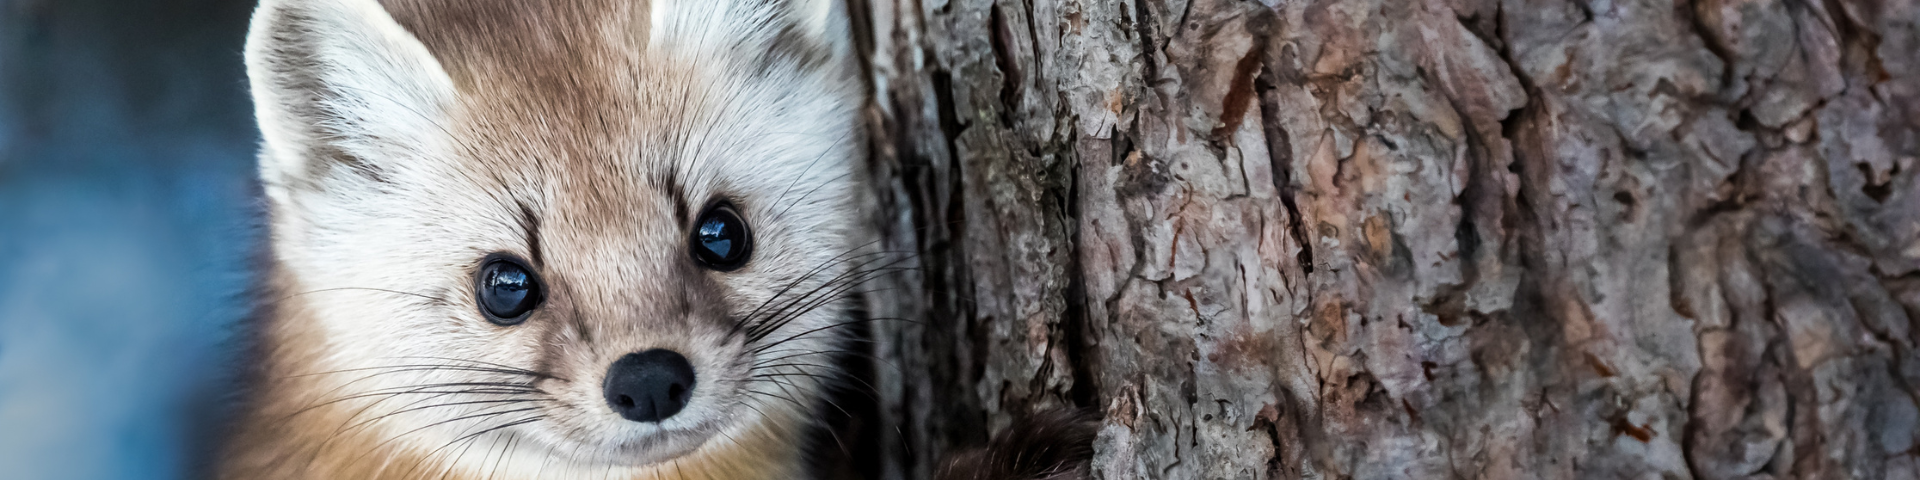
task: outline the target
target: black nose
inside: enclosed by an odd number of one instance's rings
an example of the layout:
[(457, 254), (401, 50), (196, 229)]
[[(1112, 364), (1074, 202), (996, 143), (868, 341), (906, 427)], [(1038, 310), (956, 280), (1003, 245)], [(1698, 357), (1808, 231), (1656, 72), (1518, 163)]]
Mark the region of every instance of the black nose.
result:
[(628, 420), (639, 422), (658, 422), (681, 411), (689, 400), (696, 382), (694, 370), (685, 357), (675, 352), (661, 348), (625, 355), (611, 366), (605, 382), (605, 396), (613, 410)]

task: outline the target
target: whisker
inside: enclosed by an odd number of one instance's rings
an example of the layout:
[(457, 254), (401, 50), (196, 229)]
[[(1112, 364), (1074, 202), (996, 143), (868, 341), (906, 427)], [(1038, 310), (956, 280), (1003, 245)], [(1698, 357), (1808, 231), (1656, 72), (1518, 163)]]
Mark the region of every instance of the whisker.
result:
[(764, 395), (785, 400), (793, 404), (797, 407), (804, 411), (806, 410), (810, 410), (810, 408), (796, 400), (783, 396), (773, 394), (773, 393), (755, 390), (747, 389), (742, 391), (747, 393)]
[[(506, 375), (556, 379), (558, 378), (533, 371), (508, 367), (502, 372), (488, 371), (465, 365), (411, 364), (357, 368), (296, 375), (288, 378), (298, 378), (308, 376), (359, 371), (372, 371), (376, 372), (343, 383), (330, 389), (319, 398), (332, 397), (341, 391), (361, 382), (382, 376), (397, 373), (424, 371), (480, 371), (486, 373), (496, 373)], [(340, 400), (315, 405), (310, 403), (286, 418), (323, 406), (330, 405)], [(483, 362), (441, 358), (445, 360), (472, 363), (487, 364)], [(531, 382), (520, 384), (530, 387)], [(346, 397), (349, 399), (358, 397)]]
[[(791, 396), (799, 396), (787, 388), (790, 387), (794, 389), (802, 389), (799, 385), (790, 381), (768, 378), (770, 379), (763, 379), (764, 382), (774, 384), (784, 392)], [(823, 397), (814, 399), (825, 403), (839, 410), (850, 418), (856, 418), (851, 413), (842, 408), (836, 403), (828, 399)]]
[[(783, 304), (777, 309), (768, 313), (767, 318), (748, 330), (750, 339), (756, 340), (772, 329), (778, 329), (777, 325), (770, 328), (766, 326), (775, 322), (769, 320), (783, 317), (790, 308), (803, 302), (807, 302), (818, 293), (825, 291), (831, 292), (837, 289), (844, 293), (844, 289), (837, 288), (841, 285), (857, 285), (878, 277), (877, 273), (883, 273), (893, 268), (906, 268), (891, 266), (905, 260), (896, 260), (892, 263), (869, 269), (865, 266), (880, 260), (865, 262), (814, 287), (797, 297)], [(825, 296), (830, 299), (837, 294)]]
[(832, 385), (839, 381), (850, 380), (857, 382), (866, 387), (861, 393), (872, 399), (877, 399), (876, 395), (878, 391), (877, 387), (866, 381), (854, 376), (839, 377), (800, 371), (792, 371), (788, 372), (777, 372), (756, 374), (749, 377), (754, 378), (793, 377), (804, 377), (819, 380), (826, 385)]
[[(455, 394), (489, 394), (489, 389), (472, 388), (448, 391), (432, 390), (446, 385), (427, 385), (410, 388), (405, 391), (385, 394), (363, 394), (328, 402), (330, 404), (356, 397), (383, 395), (386, 397), (362, 407), (349, 416), (324, 440), (315, 449), (316, 455), (335, 439), (343, 434), (385, 418), (390, 417), (400, 412), (389, 412), (368, 420), (354, 423), (359, 418), (374, 407), (403, 394), (416, 393), (433, 394), (433, 396), (409, 404), (402, 407), (410, 407), (429, 400)], [(509, 391), (497, 394), (524, 395), (529, 392)], [(522, 403), (541, 399), (533, 398), (501, 403)]]
[(491, 368), (453, 365), (412, 364), (354, 368), (285, 376), (285, 378), (298, 378), (314, 376), (367, 371), (377, 371), (365, 379), (374, 376), (417, 371), (454, 371), (488, 373), (543, 378), (555, 378), (536, 372), (521, 372)]
[(857, 259), (875, 255), (881, 255), (891, 253), (884, 251), (867, 253), (848, 257), (846, 256), (878, 241), (877, 240), (837, 255), (827, 260), (790, 282), (742, 318), (744, 322), (736, 323), (736, 331), (742, 325), (760, 313), (774, 301), (782, 299), (787, 292), (829, 268)]
[(786, 291), (810, 279), (829, 268), (871, 256), (893, 254), (907, 254), (910, 258), (918, 254), (907, 251), (890, 251), (886, 250), (855, 254), (860, 251), (879, 242), (881, 240), (874, 240), (847, 250), (828, 259), (792, 281), (748, 316), (750, 317), (773, 300), (780, 298)]
[(430, 384), (426, 385), (388, 388), (337, 398), (315, 405), (311, 405), (287, 415), (282, 421), (288, 420), (295, 416), (315, 409), (350, 400), (380, 396), (393, 396), (415, 394), (502, 394), (529, 393), (545, 393), (530, 387), (526, 389), (492, 388), (473, 388), (460, 390), (446, 391), (432, 389), (460, 386), (459, 384)]
[(388, 444), (401, 438), (426, 429), (458, 421), (480, 418), (484, 418), (515, 413), (538, 410), (538, 407), (525, 408), (509, 410), (497, 412), (486, 412), (466, 415), (432, 423), (427, 425), (410, 430), (394, 436), (380, 443), (373, 447), (372, 451), (379, 451)]
[(823, 182), (811, 189), (805, 194), (791, 203), (784, 209), (775, 216), (784, 218), (789, 211), (801, 204), (805, 199), (809, 198), (821, 188), (838, 183), (841, 180), (853, 175), (854, 172), (848, 172)]
[(528, 417), (495, 426), (476, 432), (466, 435), (455, 440), (457, 442), (478, 437), (485, 434), (520, 425), (536, 422), (547, 418), (546, 414)]
[(545, 402), (553, 401), (551, 399), (537, 398), (526, 398), (524, 399), (482, 400), (456, 402), (415, 407), (406, 408), (386, 413), (374, 418), (362, 421), (347, 429), (350, 430), (390, 417), (400, 414), (437, 408), (441, 408), (468, 405), (514, 403)]
[(831, 329), (878, 321), (900, 321), (919, 324), (925, 323), (919, 321), (896, 317), (879, 317), (875, 318), (856, 319), (838, 322), (801, 332), (774, 342), (763, 344), (746, 351), (751, 354), (762, 353), (772, 348), (804, 336)]
[[(830, 283), (817, 288), (801, 297), (806, 303), (801, 310), (788, 312), (784, 310), (775, 312), (777, 316), (771, 317), (760, 326), (750, 332), (749, 341), (758, 341), (800, 316), (811, 312), (828, 303), (845, 299), (844, 294), (849, 290), (874, 279), (881, 278), (873, 272), (862, 272), (860, 277), (852, 277), (838, 285)], [(821, 290), (827, 292), (811, 300), (805, 300)]]
[(334, 287), (311, 290), (290, 294), (275, 300), (274, 304), (289, 299), (316, 293), (322, 293), (342, 291), (370, 291), (419, 297), (442, 303), (450, 303), (445, 298), (424, 294), (380, 288), (370, 287)]
[[(783, 202), (787, 194), (791, 192), (792, 188), (821, 160), (827, 157), (827, 154), (832, 152), (832, 149), (827, 149), (806, 165), (803, 169), (776, 198), (774, 204), (779, 204)], [(851, 138), (853, 132), (849, 131), (842, 134), (840, 138), (835, 140), (835, 144), (846, 141)]]
[(517, 372), (524, 375), (539, 377), (545, 379), (552, 379), (564, 381), (569, 381), (564, 378), (559, 377), (546, 373), (503, 364), (476, 360), (431, 356), (399, 356), (388, 358), (411, 359), (423, 359), (470, 363), (474, 364), (483, 365), (505, 371)]
[(819, 350), (815, 351), (803, 351), (794, 354), (758, 361), (750, 369), (772, 368), (784, 366), (804, 365), (822, 368), (830, 368), (824, 365), (808, 363), (774, 364), (769, 363), (786, 359), (818, 355), (844, 355), (873, 360), (878, 364), (898, 368), (889, 362), (873, 353), (845, 350)]

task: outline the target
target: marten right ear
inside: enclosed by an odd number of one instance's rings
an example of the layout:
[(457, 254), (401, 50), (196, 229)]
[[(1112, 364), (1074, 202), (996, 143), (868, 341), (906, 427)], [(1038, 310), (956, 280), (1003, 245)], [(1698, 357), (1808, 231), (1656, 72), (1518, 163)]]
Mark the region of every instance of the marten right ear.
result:
[(404, 168), (408, 157), (419, 157), (424, 139), (436, 138), (455, 93), (454, 84), (428, 49), (396, 22), (376, 0), (264, 0), (254, 15), (244, 55), (264, 144), (260, 168), (268, 195), (284, 200), (289, 191), (330, 185), (337, 181), (380, 182), (389, 168)]

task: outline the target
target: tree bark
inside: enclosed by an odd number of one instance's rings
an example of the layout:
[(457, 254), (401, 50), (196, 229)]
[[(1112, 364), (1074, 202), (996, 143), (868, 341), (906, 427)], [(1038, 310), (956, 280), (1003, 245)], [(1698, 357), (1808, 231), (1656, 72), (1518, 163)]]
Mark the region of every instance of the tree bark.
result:
[(946, 452), (977, 443), (1036, 409), (1079, 406), (1102, 418), (1093, 471), (1098, 478), (1914, 478), (1920, 474), (1920, 334), (1912, 324), (1920, 309), (1920, 0), (923, 0), (852, 1), (872, 89), (874, 227), (906, 267), (868, 294), (876, 416), (876, 476), (926, 479)]

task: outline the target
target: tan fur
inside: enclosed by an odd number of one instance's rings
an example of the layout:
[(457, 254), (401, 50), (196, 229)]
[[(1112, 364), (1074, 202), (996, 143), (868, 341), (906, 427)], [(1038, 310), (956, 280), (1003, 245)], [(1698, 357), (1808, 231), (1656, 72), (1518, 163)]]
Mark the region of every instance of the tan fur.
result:
[[(730, 329), (795, 284), (802, 292), (854, 267), (836, 261), (850, 248), (856, 90), (835, 37), (814, 15), (828, 10), (743, 0), (575, 1), (471, 0), (267, 0), (257, 15), (247, 55), (265, 141), (261, 166), (273, 218), (269, 302), (257, 331), (260, 365), (252, 395), (222, 461), (221, 478), (793, 478), (801, 474), (800, 442), (825, 365), (775, 366), (776, 382), (759, 378), (755, 364), (837, 348), (834, 336), (805, 334), (837, 321), (829, 298), (768, 338), (787, 341), (758, 354)], [(654, 347), (683, 352), (703, 376), (686, 411), (655, 426), (620, 421), (599, 397), (603, 372), (615, 358)], [(489, 251), (528, 258), (550, 290), (546, 303), (522, 325), (500, 327), (480, 319), (469, 282)], [(731, 200), (755, 226), (755, 260), (737, 272), (713, 272), (689, 262), (686, 243), (690, 218), (715, 199)], [(505, 381), (539, 390), (536, 401), (499, 393), (438, 394), (417, 385)], [(488, 365), (538, 372), (540, 377), (500, 377)]]

